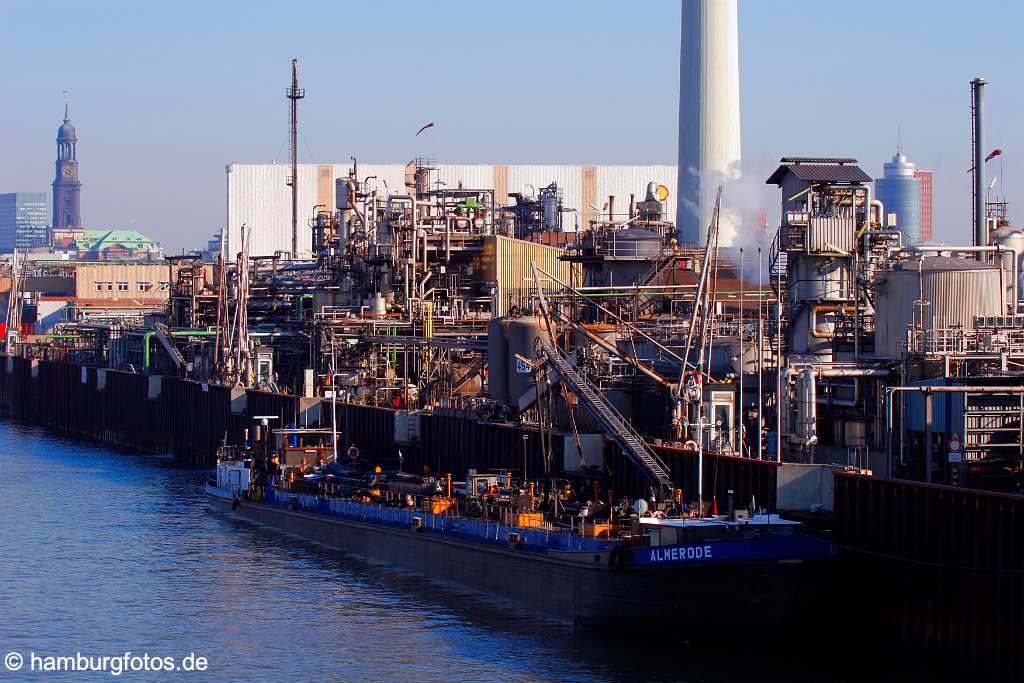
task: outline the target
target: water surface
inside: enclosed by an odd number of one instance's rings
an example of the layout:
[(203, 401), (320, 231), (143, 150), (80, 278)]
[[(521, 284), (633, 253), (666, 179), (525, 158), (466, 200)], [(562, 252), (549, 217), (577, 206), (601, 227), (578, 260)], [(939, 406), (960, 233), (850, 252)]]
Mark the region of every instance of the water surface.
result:
[[(832, 677), (831, 665), (809, 665), (804, 657), (774, 651), (749, 653), (735, 642), (715, 651), (688, 645), (686, 634), (647, 633), (615, 628), (605, 635), (578, 631), (470, 594), (442, 588), (415, 576), (364, 564), (335, 551), (209, 510), (201, 491), (204, 472), (179, 466), (166, 458), (119, 451), (92, 443), (62, 438), (36, 428), (0, 420), (0, 656), (14, 650), (25, 656), (121, 655), (126, 651), (180, 659), (193, 652), (210, 660), (207, 680), (492, 681), (772, 680), (821, 680)], [(36, 680), (82, 680), (86, 674), (34, 674)], [(16, 675), (0, 669), (0, 681), (34, 679), (25, 667)], [(134, 680), (160, 677), (153, 673), (131, 673), (120, 677)], [(89, 680), (109, 679), (110, 674), (92, 673)]]

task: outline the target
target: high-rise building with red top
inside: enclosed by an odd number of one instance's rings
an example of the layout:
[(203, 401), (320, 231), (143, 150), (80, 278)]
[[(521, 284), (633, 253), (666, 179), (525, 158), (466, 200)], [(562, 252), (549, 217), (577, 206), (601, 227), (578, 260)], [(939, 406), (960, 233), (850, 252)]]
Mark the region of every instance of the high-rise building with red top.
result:
[(920, 189), (920, 239), (923, 241), (930, 241), (934, 239), (933, 226), (933, 172), (924, 170), (917, 170), (913, 176), (919, 179)]

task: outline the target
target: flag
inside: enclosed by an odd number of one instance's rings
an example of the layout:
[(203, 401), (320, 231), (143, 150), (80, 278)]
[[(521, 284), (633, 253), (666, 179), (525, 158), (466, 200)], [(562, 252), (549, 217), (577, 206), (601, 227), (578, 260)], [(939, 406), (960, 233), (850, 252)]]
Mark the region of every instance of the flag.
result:
[(435, 126), (435, 122), (430, 122), (420, 128), (415, 135), (416, 136), (417, 136), (424, 131)]
[(996, 147), (989, 155), (985, 157), (984, 161), (987, 162), (994, 158), (994, 157), (1002, 155), (1002, 150)]

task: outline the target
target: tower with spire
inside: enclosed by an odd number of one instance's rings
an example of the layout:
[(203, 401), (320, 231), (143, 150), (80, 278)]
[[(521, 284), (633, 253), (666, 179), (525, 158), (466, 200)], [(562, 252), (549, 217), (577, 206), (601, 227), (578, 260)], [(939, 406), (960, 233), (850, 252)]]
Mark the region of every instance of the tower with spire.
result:
[(57, 138), (57, 158), (55, 164), (55, 179), (52, 185), (53, 191), (53, 215), (52, 226), (53, 230), (64, 229), (81, 229), (80, 206), (80, 183), (76, 155), (77, 137), (75, 128), (71, 123), (69, 114), (70, 100), (65, 92), (65, 112), (63, 122), (58, 129)]

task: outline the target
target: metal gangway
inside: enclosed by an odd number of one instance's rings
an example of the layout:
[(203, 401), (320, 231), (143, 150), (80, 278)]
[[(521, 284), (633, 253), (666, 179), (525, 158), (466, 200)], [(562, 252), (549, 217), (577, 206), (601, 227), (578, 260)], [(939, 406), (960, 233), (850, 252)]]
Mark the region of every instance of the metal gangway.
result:
[(649, 447), (643, 438), (633, 430), (624, 417), (594, 388), (583, 374), (572, 367), (568, 362), (543, 334), (538, 336), (546, 359), (557, 371), (568, 388), (579, 397), (588, 410), (642, 472), (647, 480), (662, 494), (671, 491), (674, 486), (666, 465)]

